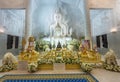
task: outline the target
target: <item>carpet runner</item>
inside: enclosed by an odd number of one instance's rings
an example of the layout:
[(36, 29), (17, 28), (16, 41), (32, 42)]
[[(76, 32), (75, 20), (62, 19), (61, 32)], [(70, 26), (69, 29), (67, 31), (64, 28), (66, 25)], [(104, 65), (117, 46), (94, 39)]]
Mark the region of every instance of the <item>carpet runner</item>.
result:
[(23, 74), (17, 75), (19, 74), (15, 75), (11, 74), (13, 75), (4, 75), (4, 76), (0, 78), (0, 82), (99, 82), (96, 78), (95, 80), (95, 76), (94, 78), (91, 74), (83, 73), (85, 74)]

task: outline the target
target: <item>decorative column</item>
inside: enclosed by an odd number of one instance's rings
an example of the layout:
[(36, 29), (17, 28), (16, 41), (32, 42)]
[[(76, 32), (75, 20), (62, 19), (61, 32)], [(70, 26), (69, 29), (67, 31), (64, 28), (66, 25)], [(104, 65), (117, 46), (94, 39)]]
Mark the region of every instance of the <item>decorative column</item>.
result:
[(28, 45), (28, 39), (32, 34), (32, 25), (31, 27), (32, 21), (31, 23), (32, 19), (32, 9), (31, 8), (32, 0), (27, 0), (26, 8), (25, 17), (25, 37), (24, 35), (26, 42), (25, 49), (27, 49)]
[(89, 7), (88, 0), (83, 0), (84, 6), (85, 22), (86, 24), (85, 27), (85, 40), (89, 40), (90, 42), (90, 49), (92, 49), (93, 48), (92, 41), (91, 26), (90, 19), (90, 14)]

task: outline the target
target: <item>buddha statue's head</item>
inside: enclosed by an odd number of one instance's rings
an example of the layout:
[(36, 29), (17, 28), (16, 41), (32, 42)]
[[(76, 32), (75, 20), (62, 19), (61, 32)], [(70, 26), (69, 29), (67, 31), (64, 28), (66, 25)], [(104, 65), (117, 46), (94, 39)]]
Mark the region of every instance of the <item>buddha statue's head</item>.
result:
[(28, 40), (30, 42), (34, 42), (34, 37), (32, 36), (30, 36)]
[(56, 22), (60, 22), (62, 18), (62, 16), (59, 9), (56, 9), (54, 15), (54, 19)]

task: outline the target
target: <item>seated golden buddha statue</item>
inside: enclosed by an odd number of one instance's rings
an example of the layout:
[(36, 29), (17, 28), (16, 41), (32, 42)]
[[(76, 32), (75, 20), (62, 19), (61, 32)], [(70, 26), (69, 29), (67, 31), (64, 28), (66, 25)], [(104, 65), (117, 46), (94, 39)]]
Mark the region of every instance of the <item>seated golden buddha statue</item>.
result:
[(79, 54), (82, 62), (91, 62), (96, 63), (101, 61), (101, 58), (99, 53), (93, 50), (88, 50), (84, 48)]

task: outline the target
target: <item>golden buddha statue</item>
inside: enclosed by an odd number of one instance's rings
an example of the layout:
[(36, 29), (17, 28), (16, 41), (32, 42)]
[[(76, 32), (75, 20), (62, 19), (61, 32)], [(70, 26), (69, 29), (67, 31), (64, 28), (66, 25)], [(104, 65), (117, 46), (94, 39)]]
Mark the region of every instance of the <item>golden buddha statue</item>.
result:
[(87, 62), (88, 63), (93, 62), (94, 63), (101, 62), (101, 58), (99, 53), (94, 50), (91, 50), (85, 47), (82, 47), (81, 51), (79, 52), (78, 53), (79, 57), (80, 55), (81, 61), (82, 62)]
[(28, 42), (29, 40), (28, 47), (26, 50), (24, 50), (19, 54), (18, 59), (20, 60), (24, 60), (30, 62), (34, 62), (38, 60), (39, 54), (38, 52), (34, 50), (34, 37), (30, 36), (32, 37), (29, 37)]

